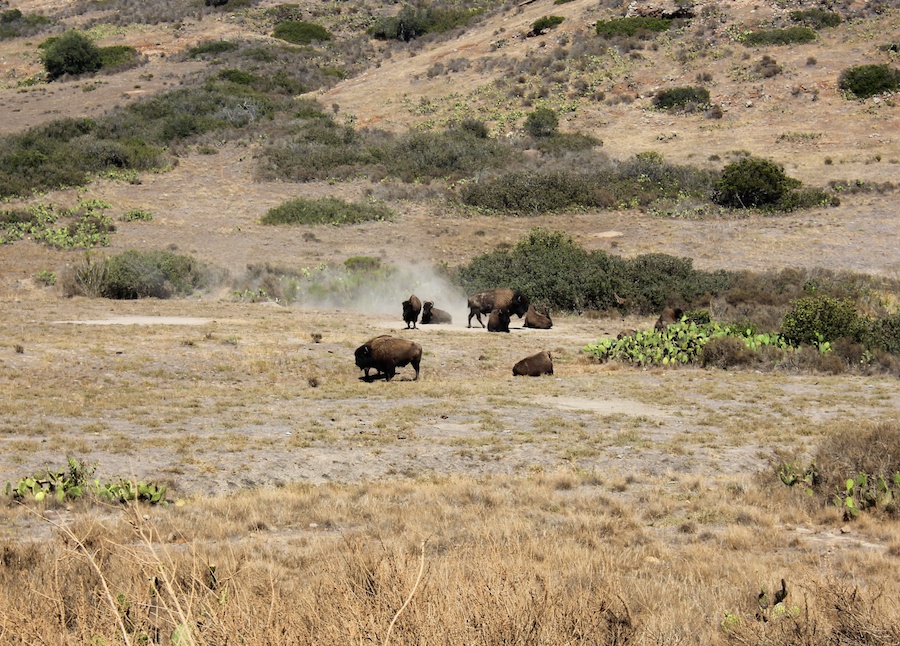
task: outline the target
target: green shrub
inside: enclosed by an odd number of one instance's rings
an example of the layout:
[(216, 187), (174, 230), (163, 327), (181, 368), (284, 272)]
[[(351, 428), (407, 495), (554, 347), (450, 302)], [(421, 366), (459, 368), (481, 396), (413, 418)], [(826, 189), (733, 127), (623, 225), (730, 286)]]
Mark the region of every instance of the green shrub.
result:
[(866, 336), (866, 345), (872, 348), (880, 349), (893, 354), (900, 355), (900, 313), (895, 313), (875, 319), (871, 324)]
[(746, 36), (743, 40), (744, 45), (751, 47), (766, 46), (772, 45), (776, 46), (781, 45), (800, 44), (814, 42), (817, 37), (816, 32), (811, 28), (804, 26), (797, 26), (782, 29), (762, 30), (752, 32)]
[(827, 27), (837, 27), (842, 21), (842, 17), (837, 13), (819, 8), (813, 8), (802, 10), (792, 10), (789, 15), (792, 21), (801, 23), (814, 29), (819, 29)]
[(217, 56), (227, 52), (239, 49), (238, 43), (224, 40), (212, 40), (199, 42), (196, 46), (189, 48), (186, 54), (188, 58), (199, 58), (207, 56)]
[(106, 259), (104, 276), (100, 293), (104, 297), (114, 299), (135, 299), (147, 297), (168, 298), (177, 295), (186, 295), (209, 284), (211, 275), (208, 267), (189, 256), (176, 254), (166, 251), (140, 251), (132, 250)]
[(494, 211), (522, 214), (536, 214), (563, 210), (574, 206), (601, 207), (613, 206), (613, 202), (589, 174), (563, 171), (541, 173), (531, 171), (513, 171), (485, 181), (463, 185), (459, 198), (464, 204)]
[(872, 64), (856, 66), (846, 69), (840, 74), (838, 83), (840, 88), (855, 98), (861, 99), (887, 92), (891, 92), (900, 88), (900, 70), (893, 68), (886, 64)]
[(441, 5), (436, 3), (423, 8), (416, 8), (408, 5), (403, 7), (396, 16), (378, 18), (368, 32), (375, 38), (385, 40), (399, 40), (407, 42), (429, 33), (439, 33), (464, 25), (473, 17), (481, 13), (484, 9), (476, 8), (464, 8)]
[(332, 34), (323, 27), (317, 24), (304, 21), (288, 21), (277, 25), (274, 30), (273, 37), (295, 44), (307, 44), (317, 41), (327, 41), (332, 39)]
[(102, 67), (103, 63), (101, 51), (88, 36), (78, 31), (72, 30), (47, 41), (42, 45), (43, 49), (42, 59), (49, 79), (52, 81), (66, 74), (73, 75), (96, 72)]
[(661, 305), (676, 302), (688, 304), (705, 300), (727, 288), (729, 276), (723, 272), (710, 273), (694, 270), (690, 259), (654, 254), (625, 259), (599, 251), (588, 252), (574, 243), (567, 234), (535, 228), (511, 249), (498, 250), (475, 258), (467, 265), (460, 268), (458, 276), (461, 286), (469, 293), (500, 285), (506, 285), (523, 291), (532, 299), (554, 309), (574, 311), (624, 309), (648, 313), (659, 313)]
[(296, 224), (319, 225), (323, 224), (336, 225), (356, 224), (371, 221), (384, 221), (393, 219), (394, 213), (384, 205), (357, 204), (351, 203), (335, 198), (308, 199), (304, 198), (296, 198), (270, 210), (266, 214), (260, 221), (264, 224), (274, 225), (285, 224)]
[(525, 120), (524, 127), (527, 133), (536, 138), (551, 136), (557, 132), (559, 121), (558, 117), (555, 111), (549, 108), (541, 107), (530, 113)]
[(0, 11), (0, 40), (29, 36), (37, 33), (45, 27), (51, 25), (51, 20), (42, 15), (36, 14), (24, 14), (18, 9), (11, 9)]
[(389, 174), (409, 181), (434, 178), (459, 178), (472, 175), (479, 171), (504, 166), (512, 157), (512, 150), (496, 141), (482, 136), (480, 131), (469, 128), (451, 128), (443, 132), (412, 131), (381, 144), (367, 147), (374, 162), (380, 163)]
[(590, 135), (586, 135), (581, 133), (561, 133), (557, 132), (548, 136), (537, 139), (536, 148), (541, 152), (545, 154), (557, 156), (572, 152), (587, 151), (602, 145), (602, 141)]
[(136, 67), (142, 63), (142, 56), (138, 50), (132, 47), (123, 45), (100, 47), (101, 67), (105, 72), (119, 72)]
[(717, 183), (714, 199), (718, 204), (738, 208), (752, 208), (773, 207), (780, 202), (790, 190), (799, 186), (801, 182), (788, 177), (781, 166), (771, 161), (753, 157), (748, 157), (729, 164), (723, 169), (721, 177)]
[(635, 16), (631, 17), (616, 18), (608, 20), (600, 20), (596, 23), (595, 28), (597, 35), (607, 38), (611, 38), (615, 36), (626, 36), (631, 37), (636, 35), (640, 32), (662, 32), (666, 31), (670, 28), (672, 21), (669, 19), (650, 17)]
[(531, 30), (531, 34), (538, 35), (561, 24), (565, 19), (561, 16), (549, 15), (547, 16), (543, 16), (532, 23)]
[(710, 96), (707, 89), (700, 87), (679, 87), (658, 91), (653, 102), (655, 108), (669, 110), (680, 109), (691, 112), (708, 108), (710, 104)]
[(864, 332), (863, 326), (854, 304), (847, 300), (833, 298), (826, 296), (800, 298), (785, 315), (781, 327), (781, 334), (793, 345), (803, 344), (820, 346), (824, 343), (830, 343), (845, 337), (859, 340)]

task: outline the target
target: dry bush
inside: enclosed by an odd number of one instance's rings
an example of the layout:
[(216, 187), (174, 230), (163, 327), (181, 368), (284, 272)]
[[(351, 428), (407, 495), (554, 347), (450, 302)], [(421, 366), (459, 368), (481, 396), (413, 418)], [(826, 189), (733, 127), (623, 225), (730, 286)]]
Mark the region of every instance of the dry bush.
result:
[(879, 474), (889, 481), (895, 474), (900, 473), (900, 422), (886, 421), (852, 428), (841, 427), (830, 434), (820, 445), (815, 459), (822, 481), (823, 489), (830, 493), (843, 491), (846, 479), (855, 477), (860, 474), (866, 474), (873, 479)]

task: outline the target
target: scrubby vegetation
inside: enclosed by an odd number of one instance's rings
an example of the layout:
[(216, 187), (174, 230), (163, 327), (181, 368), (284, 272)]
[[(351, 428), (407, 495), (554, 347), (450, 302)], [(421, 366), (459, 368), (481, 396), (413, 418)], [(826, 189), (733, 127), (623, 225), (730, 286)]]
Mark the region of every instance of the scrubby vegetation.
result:
[(468, 7), (452, 2), (438, 1), (422, 6), (405, 5), (396, 15), (379, 18), (368, 32), (377, 39), (410, 41), (430, 33), (440, 33), (467, 24), (472, 18), (483, 12), (483, 8), (476, 6)]
[(710, 96), (709, 91), (702, 87), (678, 87), (658, 91), (653, 102), (655, 108), (667, 110), (681, 110), (687, 112), (694, 112), (707, 109), (710, 105)]
[(43, 50), (42, 58), (49, 80), (53, 81), (64, 75), (78, 75), (97, 71), (104, 65), (100, 50), (88, 36), (78, 31), (70, 30), (60, 36), (49, 39), (40, 46)]
[(185, 296), (196, 290), (208, 287), (214, 281), (216, 272), (205, 264), (187, 255), (179, 255), (169, 251), (141, 251), (134, 250), (108, 257), (100, 257), (90, 254), (85, 255), (82, 260), (67, 267), (60, 279), (60, 287), (65, 296), (83, 296), (130, 300), (141, 298), (170, 298), (174, 296)]
[(806, 468), (792, 461), (778, 465), (778, 473), (784, 484), (804, 489), (807, 495), (816, 497), (826, 504), (831, 504), (841, 509), (845, 520), (852, 520), (862, 512), (898, 517), (900, 513), (900, 459), (895, 448), (900, 444), (900, 424), (894, 421), (867, 424), (848, 428), (840, 428), (826, 435), (819, 443), (813, 459)]
[(318, 225), (325, 224), (338, 226), (373, 221), (384, 221), (393, 219), (394, 213), (384, 205), (351, 203), (335, 198), (326, 198), (316, 199), (296, 198), (270, 210), (262, 217), (261, 222), (268, 225), (289, 224), (297, 224)]
[(0, 244), (9, 244), (25, 238), (44, 245), (60, 249), (90, 248), (109, 245), (109, 235), (116, 230), (111, 219), (105, 213), (110, 204), (97, 200), (82, 201), (72, 209), (60, 209), (52, 205), (36, 204), (28, 208), (0, 212)]
[(780, 46), (794, 44), (800, 44), (814, 42), (817, 37), (816, 32), (809, 27), (803, 26), (797, 26), (782, 29), (760, 30), (754, 31), (746, 35), (743, 39), (743, 44), (749, 47), (772, 46)]
[(535, 36), (540, 35), (564, 22), (564, 16), (549, 15), (547, 16), (543, 16), (532, 23), (530, 33)]
[(40, 14), (24, 14), (18, 9), (7, 9), (0, 12), (0, 40), (29, 36), (38, 33), (52, 24), (50, 19)]
[(765, 210), (786, 212), (802, 208), (807, 208), (835, 203), (835, 199), (819, 189), (811, 189), (799, 190), (803, 184), (798, 180), (788, 177), (781, 166), (771, 161), (753, 157), (746, 157), (725, 167), (713, 193), (713, 199), (719, 204), (735, 208), (756, 208)]
[(839, 25), (843, 20), (840, 14), (826, 9), (816, 7), (811, 9), (792, 10), (789, 15), (792, 21), (801, 23), (813, 29), (831, 28)]
[(891, 92), (900, 88), (900, 69), (894, 68), (886, 64), (872, 64), (851, 67), (841, 72), (838, 82), (839, 87), (853, 98), (862, 99), (886, 92)]
[(317, 24), (304, 21), (289, 21), (278, 24), (273, 31), (273, 37), (295, 44), (305, 45), (316, 41), (324, 41), (331, 40), (332, 34), (322, 26)]

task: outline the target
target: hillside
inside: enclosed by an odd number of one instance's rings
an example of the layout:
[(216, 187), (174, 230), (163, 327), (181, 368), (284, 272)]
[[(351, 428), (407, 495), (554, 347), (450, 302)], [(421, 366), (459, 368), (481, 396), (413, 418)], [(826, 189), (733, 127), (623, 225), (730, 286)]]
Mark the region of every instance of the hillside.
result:
[[(861, 65), (900, 66), (900, 10), (892, 0), (797, 1), (447, 0), (406, 3), (368, 0), (231, 0), (217, 7), (200, 0), (0, 0), (0, 515), (0, 644), (512, 644), (895, 645), (900, 643), (900, 419), (900, 217), (900, 92), (855, 99), (838, 87), (843, 71)], [(519, 316), (503, 334), (469, 326), (465, 283), (515, 281), (560, 298), (551, 329), (526, 328)], [(41, 54), (72, 29), (128, 63), (48, 80)], [(356, 353), (380, 335), (398, 336), (421, 345), (421, 375), (403, 364), (393, 380), (364, 377)], [(725, 170), (754, 160), (767, 185), (790, 198), (752, 207), (722, 200)], [(596, 25), (662, 6), (694, 14), (604, 39)], [(805, 44), (746, 46), (748, 37), (794, 28), (800, 11), (818, 26)], [(408, 326), (400, 306), (412, 293), (453, 315), (450, 324)], [(653, 331), (661, 305), (691, 309), (691, 320), (667, 330), (690, 343), (691, 359)], [(553, 360), (552, 375), (515, 377), (512, 366), (539, 351)], [(689, 88), (694, 99), (672, 110), (655, 105), (661, 91)], [(309, 222), (332, 206), (340, 214), (370, 217), (359, 224)], [(372, 32), (410, 35), (426, 19), (446, 28), (403, 38), (374, 38)], [(634, 343), (631, 355), (603, 355), (601, 344)], [(273, 212), (305, 216), (304, 224), (266, 223)], [(798, 337), (786, 335), (789, 307)]]

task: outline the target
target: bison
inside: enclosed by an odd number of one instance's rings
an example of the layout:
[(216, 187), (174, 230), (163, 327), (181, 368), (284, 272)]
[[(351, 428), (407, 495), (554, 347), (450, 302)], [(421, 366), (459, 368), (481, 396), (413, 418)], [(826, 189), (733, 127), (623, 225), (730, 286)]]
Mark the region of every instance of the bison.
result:
[(677, 308), (665, 307), (654, 326), (655, 330), (660, 331), (664, 330), (671, 324), (679, 322), (684, 315), (683, 309)]
[(423, 302), (423, 307), (421, 319), (421, 324), (447, 324), (452, 323), (452, 317), (448, 312), (433, 307), (433, 302), (429, 301)]
[(632, 329), (625, 329), (620, 331), (617, 336), (617, 340), (621, 340), (627, 337), (632, 337), (636, 335), (636, 330)]
[(549, 314), (546, 310), (542, 312), (537, 310), (532, 304), (526, 312), (523, 324), (523, 327), (527, 328), (544, 329), (550, 329), (552, 326), (552, 321)]
[(504, 332), (509, 333), (510, 314), (505, 308), (496, 308), (492, 310), (488, 319), (487, 328), (488, 332)]
[(525, 358), (516, 363), (512, 370), (514, 376), (531, 376), (536, 377), (546, 374), (553, 375), (553, 367), (552, 358), (549, 351), (543, 351)]
[(467, 327), (472, 328), (471, 321), (473, 317), (477, 318), (478, 323), (485, 327), (481, 317), (482, 314), (490, 314), (493, 310), (504, 308), (510, 315), (515, 314), (520, 318), (526, 314), (529, 306), (528, 298), (519, 291), (506, 288), (498, 288), (479, 292), (468, 297), (469, 314)]
[(383, 373), (386, 381), (390, 381), (396, 374), (396, 368), (411, 364), (415, 372), (414, 380), (418, 380), (420, 372), (420, 365), (422, 353), (422, 348), (418, 343), (389, 335), (381, 335), (369, 340), (355, 350), (355, 357), (356, 365), (364, 371), (366, 381), (379, 377), (377, 373), (374, 378), (369, 378), (369, 370), (374, 369), (379, 373)]
[(406, 324), (406, 329), (412, 328), (416, 329), (416, 322), (422, 309), (422, 304), (419, 298), (412, 294), (408, 300), (402, 302), (403, 314), (403, 319)]

